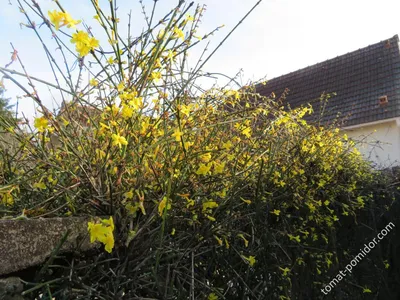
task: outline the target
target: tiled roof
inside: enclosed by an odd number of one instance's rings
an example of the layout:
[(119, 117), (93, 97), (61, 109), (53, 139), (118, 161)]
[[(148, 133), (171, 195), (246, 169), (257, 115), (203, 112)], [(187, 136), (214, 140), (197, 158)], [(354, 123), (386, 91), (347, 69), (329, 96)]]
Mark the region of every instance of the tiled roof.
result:
[[(336, 93), (336, 95), (329, 99), (325, 107), (324, 114), (321, 121), (325, 124), (333, 122), (339, 112), (344, 126), (348, 126), (377, 121), (400, 116), (400, 61), (399, 38), (396, 34), (394, 37), (355, 51), (279, 77), (269, 80), (266, 85), (256, 85), (256, 91), (263, 95), (268, 96), (273, 92), (279, 97), (286, 88), (290, 90), (283, 103), (289, 103), (292, 108), (308, 103), (312, 104), (315, 112), (313, 118), (317, 118), (321, 109), (321, 103), (319, 99), (322, 93)], [(387, 104), (384, 98), (379, 99), (383, 96), (387, 96)]]

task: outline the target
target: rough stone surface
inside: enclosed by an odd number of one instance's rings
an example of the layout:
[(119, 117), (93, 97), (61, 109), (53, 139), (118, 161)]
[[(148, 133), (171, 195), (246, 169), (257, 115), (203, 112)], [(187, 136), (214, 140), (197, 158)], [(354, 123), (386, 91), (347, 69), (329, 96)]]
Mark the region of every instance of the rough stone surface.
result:
[(97, 246), (96, 244), (91, 244), (89, 238), (87, 228), (87, 223), (88, 219), (82, 218), (68, 217), (70, 218), (26, 219), (28, 220), (0, 220), (0, 275), (8, 274), (20, 270), (43, 263), (50, 255), (53, 250), (59, 243), (65, 233), (70, 229), (70, 233), (67, 239), (61, 248), (61, 252), (84, 251), (91, 249)]
[(10, 277), (8, 278), (0, 279), (0, 299), (7, 300), (21, 300), (25, 299), (21, 296), (21, 292), (23, 291), (23, 285), (19, 278), (17, 277)]

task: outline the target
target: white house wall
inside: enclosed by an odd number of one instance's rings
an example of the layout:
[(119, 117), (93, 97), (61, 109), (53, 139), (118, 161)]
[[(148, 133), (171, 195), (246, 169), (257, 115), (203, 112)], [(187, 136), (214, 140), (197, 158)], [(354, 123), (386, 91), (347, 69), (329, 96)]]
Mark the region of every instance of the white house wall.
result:
[(357, 148), (367, 159), (375, 163), (378, 168), (393, 166), (400, 166), (400, 120), (398, 119), (382, 123), (366, 124), (359, 127), (345, 128), (343, 130), (349, 137), (358, 142)]

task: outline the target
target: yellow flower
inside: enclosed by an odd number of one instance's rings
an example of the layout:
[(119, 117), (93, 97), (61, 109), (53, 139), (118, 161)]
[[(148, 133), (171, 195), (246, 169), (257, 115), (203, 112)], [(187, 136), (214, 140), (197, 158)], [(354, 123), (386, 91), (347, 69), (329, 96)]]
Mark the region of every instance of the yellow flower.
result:
[(67, 25), (68, 28), (72, 28), (70, 27), (76, 28), (74, 27), (82, 21), (72, 19), (72, 18), (69, 13), (65, 12), (59, 12), (55, 10), (52, 11), (54, 12), (48, 11), (49, 19), (50, 17), (50, 22), (54, 24), (56, 30), (59, 30), (60, 27)]
[(187, 141), (185, 142), (184, 143), (184, 148), (187, 149), (192, 146), (193, 146), (194, 142)]
[(136, 216), (137, 210), (138, 210), (138, 206), (136, 202), (133, 206), (131, 203), (127, 203), (125, 207), (129, 215)]
[(95, 49), (95, 48), (99, 47), (99, 41), (96, 39), (92, 37), (90, 39), (89, 37), (88, 45), (91, 49)]
[(251, 136), (251, 129), (252, 128), (248, 127), (244, 129), (240, 132), (248, 138), (252, 137)]
[(217, 241), (220, 246), (224, 245), (223, 244), (223, 242), (218, 236), (214, 235), (214, 237)]
[(111, 253), (112, 250), (114, 246), (114, 238), (113, 234), (114, 226), (113, 218), (111, 216), (109, 220), (105, 219), (101, 220), (101, 223), (88, 222), (88, 230), (90, 234), (90, 242), (92, 243), (96, 241), (98, 241), (104, 244), (105, 246), (105, 250), (110, 253)]
[(256, 262), (256, 260), (254, 256), (249, 256), (249, 260), (250, 266), (254, 266), (254, 265)]
[(240, 95), (238, 91), (236, 90), (228, 90), (226, 93), (226, 94), (228, 97), (232, 97), (236, 100), (239, 100), (240, 99)]
[(89, 42), (89, 40), (90, 38), (88, 33), (80, 30), (75, 33), (72, 34), (72, 36), (71, 43), (87, 45)]
[(106, 235), (102, 242), (103, 242), (105, 246), (105, 250), (110, 253), (111, 253), (114, 246), (114, 237), (111, 231), (111, 234), (106, 234)]
[(116, 116), (118, 115), (120, 108), (114, 104), (110, 107), (111, 106), (107, 106), (106, 109), (105, 107), (106, 111), (111, 113), (111, 115)]
[(207, 210), (208, 209), (210, 209), (218, 207), (218, 204), (214, 201), (206, 201), (208, 202), (204, 202), (202, 206), (203, 207), (202, 211), (203, 209), (203, 212)]
[(45, 117), (41, 117), (39, 118), (35, 118), (34, 123), (34, 127), (37, 128), (39, 132), (43, 132), (47, 129), (48, 125), (48, 121)]
[(149, 121), (147, 118), (146, 120), (141, 123), (140, 135), (141, 134), (143, 135), (147, 134), (149, 126), (150, 126)]
[(183, 135), (182, 130), (181, 132), (179, 128), (175, 128), (174, 131), (175, 132), (171, 135), (176, 138), (174, 139), (179, 142), (180, 140), (181, 142), (181, 136)]
[(283, 276), (287, 276), (287, 275), (290, 271), (291, 270), (287, 267), (283, 268), (279, 267), (279, 269), (283, 272)]
[(174, 33), (173, 38), (180, 38), (184, 40), (184, 34), (182, 30), (177, 27), (174, 27)]
[(132, 117), (134, 112), (132, 108), (126, 105), (124, 105), (122, 109), (121, 114), (124, 119), (128, 119)]
[(206, 165), (201, 163), (199, 166), (198, 171), (197, 169), (196, 174), (201, 175), (207, 175), (210, 171), (212, 164), (210, 163)]
[(88, 222), (88, 230), (90, 234), (90, 242), (93, 243), (98, 240), (99, 241), (103, 240), (107, 232), (108, 232), (107, 227), (99, 223)]
[(222, 144), (222, 148), (228, 150), (231, 148), (232, 148), (233, 145), (232, 145), (231, 141), (228, 141)]
[(158, 206), (158, 211), (160, 216), (164, 215), (163, 214), (165, 209), (167, 209), (167, 210), (171, 208), (171, 204), (169, 202), (167, 206), (167, 197), (164, 197), (160, 202)]
[(241, 198), (242, 201), (249, 205), (252, 203), (251, 200), (248, 200)]
[(64, 126), (68, 126), (69, 125), (69, 121), (63, 117), (61, 117), (61, 119), (63, 123)]
[(113, 134), (112, 137), (113, 142), (112, 143), (113, 146), (119, 146), (120, 149), (122, 146), (123, 145), (127, 145), (128, 143), (126, 139), (124, 139), (126, 138), (117, 134)]
[(166, 57), (167, 61), (168, 61), (172, 64), (174, 62), (176, 54), (176, 52), (174, 51), (169, 50), (167, 55)]
[(34, 188), (38, 189), (42, 189), (42, 190), (46, 189), (46, 185), (42, 182), (36, 182), (38, 183), (34, 183), (33, 186)]
[(163, 29), (161, 29), (158, 34), (157, 37), (158, 41), (159, 40), (163, 38), (165, 34), (165, 30)]
[(209, 162), (211, 160), (211, 156), (212, 157), (210, 152), (209, 152), (207, 153), (206, 153), (200, 156), (200, 158), (202, 161), (203, 162)]
[(224, 238), (226, 249), (229, 249), (230, 247), (228, 240), (225, 238)]
[(386, 269), (387, 269), (391, 266), (390, 265), (387, 260), (382, 261), (384, 262), (385, 268)]
[(242, 258), (248, 261), (248, 262), (250, 266), (254, 266), (254, 265), (256, 262), (255, 256), (251, 256), (247, 257), (243, 255), (241, 255)]
[(214, 222), (215, 221), (217, 220), (213, 217), (208, 215), (206, 215), (206, 216), (209, 220)]
[(4, 193), (2, 199), (2, 203), (7, 206), (12, 206), (14, 204), (14, 200), (12, 195), (9, 193)]
[(274, 209), (273, 213), (272, 211), (271, 213), (276, 215), (279, 216), (280, 214), (280, 210)]
[(76, 46), (76, 50), (81, 57), (86, 56), (90, 51), (90, 47), (86, 44), (88, 43), (77, 43)]
[(306, 203), (306, 204), (310, 210), (311, 213), (315, 211), (316, 209), (316, 208), (313, 203), (309, 202)]
[(129, 106), (130, 106), (134, 109), (139, 109), (143, 107), (143, 97), (133, 97), (131, 101), (128, 102)]
[(54, 180), (51, 175), (51, 173), (47, 178), (48, 182), (53, 183), (54, 181)]
[(248, 243), (249, 243), (247, 239), (245, 238), (243, 234), (238, 234), (237, 236), (243, 239), (243, 240), (245, 244), (246, 249), (248, 247)]
[(55, 10), (52, 11), (54, 12), (48, 11), (48, 15), (50, 19), (50, 22), (54, 25), (56, 30), (59, 30), (60, 26), (60, 23), (63, 22), (64, 16), (62, 12), (59, 12)]
[(69, 13), (65, 12), (64, 14), (63, 12), (63, 22), (62, 26), (67, 25), (68, 28), (73, 28), (81, 22), (80, 20), (76, 20), (72, 19), (72, 18)]
[(159, 80), (163, 77), (162, 76), (160, 72), (152, 72), (150, 76), (152, 80), (158, 81)]
[(81, 57), (86, 55), (92, 50), (93, 50), (99, 46), (99, 41), (92, 37), (89, 37), (88, 33), (83, 31), (77, 31), (76, 33), (72, 34), (71, 44), (72, 43), (76, 44), (76, 50), (79, 54)]
[(140, 209), (143, 215), (146, 215), (145, 207), (144, 206), (143, 201), (139, 201), (138, 206)]
[(133, 197), (134, 195), (132, 190), (129, 191), (125, 193), (124, 194), (123, 196), (128, 199), (133, 199)]
[(209, 293), (208, 300), (218, 300), (218, 296), (216, 295), (214, 294), (216, 293), (211, 293), (210, 295)]
[(190, 107), (185, 105), (180, 105), (180, 107), (179, 108), (181, 113), (187, 116), (189, 116), (190, 112)]
[(214, 174), (219, 174), (223, 173), (225, 166), (225, 162), (223, 163), (218, 163), (214, 162)]
[(96, 156), (99, 160), (103, 159), (106, 155), (106, 154), (103, 150), (99, 149), (96, 149), (95, 152), (96, 152)]
[(94, 78), (92, 78), (89, 83), (90, 83), (91, 86), (97, 86), (99, 82)]
[(288, 234), (288, 236), (291, 241), (294, 240), (295, 240), (300, 243), (301, 240), (299, 235), (295, 236), (291, 235), (293, 234)]
[(107, 220), (108, 219), (103, 219), (102, 222), (104, 224), (110, 226), (111, 230), (114, 230), (114, 224), (112, 216), (109, 216), (111, 217)]
[(287, 184), (282, 180), (278, 181), (279, 180), (274, 180), (274, 183), (282, 187), (283, 187)]
[(169, 94), (164, 92), (159, 92), (159, 98), (162, 99), (167, 99)]

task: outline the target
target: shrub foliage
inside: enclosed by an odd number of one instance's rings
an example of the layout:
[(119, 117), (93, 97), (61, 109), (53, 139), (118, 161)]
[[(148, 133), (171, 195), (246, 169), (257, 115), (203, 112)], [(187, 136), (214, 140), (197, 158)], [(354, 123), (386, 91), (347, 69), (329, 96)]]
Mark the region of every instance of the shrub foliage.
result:
[[(60, 216), (89, 215), (93, 217), (88, 228), (93, 242), (101, 241), (105, 248), (89, 255), (66, 256), (36, 277), (28, 295), (66, 299), (91, 297), (104, 299), (296, 299), (297, 278), (306, 277), (316, 292), (328, 283), (347, 250), (336, 247), (336, 233), (343, 220), (355, 224), (358, 215), (372, 197), (366, 188), (373, 181), (373, 173), (349, 139), (333, 127), (325, 128), (308, 124), (302, 117), (313, 112), (311, 106), (286, 111), (274, 97), (262, 97), (254, 92), (251, 86), (237, 90), (217, 87), (203, 91), (198, 84), (206, 58), (201, 59), (193, 70), (186, 68), (189, 50), (212, 33), (196, 36), (204, 8), (182, 1), (157, 23), (153, 18), (157, 0), (150, 15), (146, 18), (148, 26), (138, 37), (120, 37), (116, 3), (109, 1), (110, 8), (102, 8), (93, 0), (97, 27), (104, 30), (109, 42), (99, 42), (86, 25), (74, 20), (57, 0), (55, 10), (44, 13), (36, 1), (20, 3), (28, 27), (39, 35), (51, 35), (65, 59), (60, 63), (48, 52), (50, 65), (60, 71), (54, 73), (57, 84), (47, 84), (58, 91), (63, 102), (61, 110), (53, 113), (45, 107), (32, 83), (29, 90), (14, 80), (39, 105), (40, 117), (35, 118), (32, 128), (7, 125), (8, 130), (18, 141), (17, 151), (11, 154), (5, 149), (0, 152), (2, 215), (33, 218)], [(72, 71), (67, 59), (73, 56), (78, 63), (78, 70)], [(36, 18), (45, 25), (40, 29), (31, 18)], [(13, 79), (7, 69), (1, 68), (1, 72)], [(85, 81), (82, 74), (89, 74), (91, 80)], [(100, 220), (105, 214), (113, 217)]]

